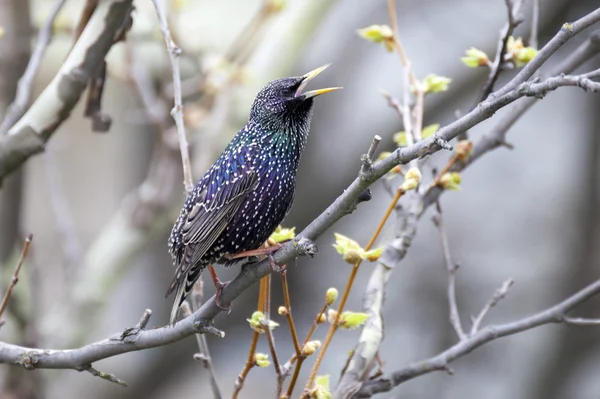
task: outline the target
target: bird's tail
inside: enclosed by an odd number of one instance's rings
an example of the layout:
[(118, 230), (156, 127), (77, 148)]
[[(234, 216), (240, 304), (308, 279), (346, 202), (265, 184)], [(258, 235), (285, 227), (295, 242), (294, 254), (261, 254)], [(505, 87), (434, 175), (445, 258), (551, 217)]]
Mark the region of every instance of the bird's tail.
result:
[(171, 313), (169, 322), (170, 326), (174, 326), (177, 320), (178, 313), (181, 305), (185, 299), (187, 295), (186, 286), (186, 281), (183, 281), (178, 285), (173, 305)]

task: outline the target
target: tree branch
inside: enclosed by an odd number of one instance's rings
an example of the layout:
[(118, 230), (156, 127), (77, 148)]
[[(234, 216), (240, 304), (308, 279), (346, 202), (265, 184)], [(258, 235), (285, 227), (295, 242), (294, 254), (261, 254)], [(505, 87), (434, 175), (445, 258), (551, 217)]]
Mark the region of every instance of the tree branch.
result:
[(173, 41), (167, 22), (161, 0), (152, 0), (154, 4), (168, 52), (172, 68), (173, 82), (173, 90), (174, 106), (171, 111), (171, 115), (175, 121), (178, 136), (183, 167), (184, 181), (184, 186), (187, 193), (190, 194), (194, 188), (191, 164), (190, 160), (183, 116), (182, 94), (179, 64), (179, 57), (182, 51)]
[(390, 391), (394, 387), (413, 378), (435, 371), (447, 369), (449, 363), (468, 354), (475, 349), (489, 342), (499, 338), (519, 333), (545, 324), (565, 322), (566, 314), (572, 309), (596, 295), (600, 294), (600, 280), (598, 280), (556, 305), (543, 311), (510, 323), (489, 326), (480, 330), (465, 340), (461, 341), (445, 351), (433, 357), (410, 365), (387, 376), (371, 381), (364, 382), (360, 390), (352, 398), (367, 398), (379, 393)]
[(0, 136), (5, 135), (8, 130), (18, 121), (25, 112), (30, 100), (33, 82), (41, 63), (46, 50), (52, 39), (54, 22), (56, 18), (66, 1), (67, 0), (58, 0), (54, 6), (49, 17), (45, 22), (38, 35), (36, 46), (23, 75), (19, 80), (15, 99), (9, 107), (7, 112), (0, 126)]
[(68, 116), (79, 100), (91, 77), (95, 75), (97, 69), (101, 64), (114, 42), (115, 35), (120, 31), (129, 17), (132, 7), (132, 0), (107, 0), (100, 3), (95, 11), (85, 29), (55, 77), (21, 119), (9, 130), (8, 134), (0, 137), (0, 180), (20, 166), (30, 157), (43, 151), (45, 143)]

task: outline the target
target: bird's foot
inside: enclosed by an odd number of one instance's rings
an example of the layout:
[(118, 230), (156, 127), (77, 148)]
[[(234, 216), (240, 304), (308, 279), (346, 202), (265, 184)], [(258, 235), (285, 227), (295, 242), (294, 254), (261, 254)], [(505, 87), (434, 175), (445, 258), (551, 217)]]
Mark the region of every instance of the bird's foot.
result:
[(214, 285), (216, 289), (215, 298), (215, 303), (220, 310), (225, 311), (229, 315), (231, 311), (231, 306), (222, 306), (220, 298), (223, 290), (229, 283), (229, 281), (223, 282), (219, 279), (217, 274), (213, 267), (210, 264), (208, 267)]
[(271, 253), (267, 255), (269, 262), (269, 263), (273, 271), (277, 273), (281, 273), (284, 272), (287, 268), (287, 266), (285, 265), (281, 265), (281, 266), (276, 263)]

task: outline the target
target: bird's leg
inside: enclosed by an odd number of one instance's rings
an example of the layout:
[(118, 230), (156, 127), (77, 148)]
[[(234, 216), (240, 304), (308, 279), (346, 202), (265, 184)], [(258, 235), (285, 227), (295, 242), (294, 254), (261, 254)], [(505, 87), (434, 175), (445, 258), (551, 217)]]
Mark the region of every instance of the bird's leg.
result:
[(223, 282), (219, 279), (217, 274), (213, 267), (214, 266), (209, 265), (208, 268), (211, 277), (216, 288), (215, 298), (215, 302), (218, 308), (224, 311), (226, 311), (228, 315), (231, 311), (231, 307), (225, 307), (221, 305), (220, 301), (220, 297), (222, 293), (224, 287), (228, 285), (229, 282)]
[(272, 254), (278, 250), (283, 247), (284, 243), (276, 243), (268, 247), (262, 247), (254, 250), (250, 250), (242, 252), (238, 254), (231, 256), (231, 259), (244, 258), (253, 256), (257, 256), (266, 255), (269, 261), (271, 267), (273, 271), (280, 273), (285, 270), (286, 266), (279, 266), (275, 261)]
[(246, 258), (247, 257), (254, 256), (267, 255), (272, 257), (272, 253), (273, 253), (280, 249), (285, 244), (281, 243), (277, 243), (273, 245), (268, 247), (262, 247), (257, 249), (241, 252), (235, 255), (230, 256), (230, 259)]

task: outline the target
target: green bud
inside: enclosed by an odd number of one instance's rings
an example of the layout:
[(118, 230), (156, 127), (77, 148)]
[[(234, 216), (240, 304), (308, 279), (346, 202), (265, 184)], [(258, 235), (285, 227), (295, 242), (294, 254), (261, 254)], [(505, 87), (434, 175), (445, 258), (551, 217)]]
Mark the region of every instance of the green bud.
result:
[(448, 172), (441, 176), (440, 181), (440, 186), (445, 190), (453, 190), (455, 191), (460, 190), (461, 177), (460, 173), (456, 172)]
[(539, 51), (531, 47), (525, 47), (523, 43), (523, 39), (520, 37), (516, 39), (512, 36), (510, 36), (507, 42), (507, 52), (510, 57), (514, 62), (517, 67), (522, 67), (532, 60), (537, 54)]
[(376, 43), (383, 43), (388, 51), (393, 51), (393, 32), (389, 26), (385, 25), (372, 25), (367, 27), (357, 30), (357, 34), (364, 39)]
[(315, 379), (315, 387), (311, 394), (311, 398), (318, 399), (331, 399), (332, 397), (330, 392), (329, 381), (329, 375), (325, 375), (321, 376), (317, 376)]
[(363, 325), (370, 315), (366, 313), (346, 311), (341, 314), (339, 322), (339, 327), (346, 329), (353, 329)]
[(288, 309), (284, 306), (279, 306), (278, 309), (278, 314), (282, 316), (287, 316), (288, 312), (289, 313)]
[(451, 79), (446, 77), (441, 76), (434, 74), (428, 74), (424, 79), (421, 86), (422, 90), (426, 93), (437, 93), (447, 91), (450, 83), (451, 83)]
[(355, 241), (343, 235), (338, 233), (334, 233), (336, 241), (333, 245), (337, 252), (341, 254), (343, 258), (343, 260), (351, 264), (355, 264), (357, 262), (362, 259), (362, 255), (364, 254), (364, 249)]
[(401, 186), (401, 190), (408, 191), (415, 189), (419, 184), (421, 180), (421, 171), (417, 168), (410, 168), (406, 173), (404, 177), (404, 181)]
[(461, 58), (461, 60), (467, 67), (474, 68), (482, 66), (487, 66), (489, 63), (489, 59), (486, 53), (476, 48), (472, 47), (466, 50), (466, 56)]
[(332, 287), (326, 291), (326, 304), (327, 306), (331, 306), (337, 299), (339, 294), (337, 289)]
[(383, 250), (383, 248), (378, 248), (365, 252), (364, 254), (364, 258), (362, 259), (365, 259), (371, 262), (377, 261), (381, 255)]
[(271, 363), (268, 359), (268, 355), (263, 353), (255, 353), (254, 357), (254, 361), (257, 366), (263, 368), (264, 368), (268, 367)]
[(471, 154), (473, 149), (473, 143), (467, 140), (460, 140), (456, 145), (455, 149), (455, 153), (458, 159), (463, 161), (467, 159)]
[(264, 324), (266, 324), (269, 329), (272, 330), (278, 326), (279, 324), (270, 320), (266, 320), (264, 314), (259, 311), (255, 311), (252, 315), (250, 319), (247, 320), (251, 328), (255, 331), (261, 333), (265, 333)]
[(315, 353), (317, 349), (321, 347), (321, 342), (317, 340), (313, 340), (315, 341), (310, 341), (306, 343), (303, 347), (301, 351), (302, 356), (306, 357), (311, 355)]
[(273, 232), (269, 238), (269, 240), (273, 241), (274, 243), (278, 243), (290, 240), (294, 238), (295, 236), (295, 227), (289, 228), (284, 228), (280, 226), (278, 226), (274, 232)]

